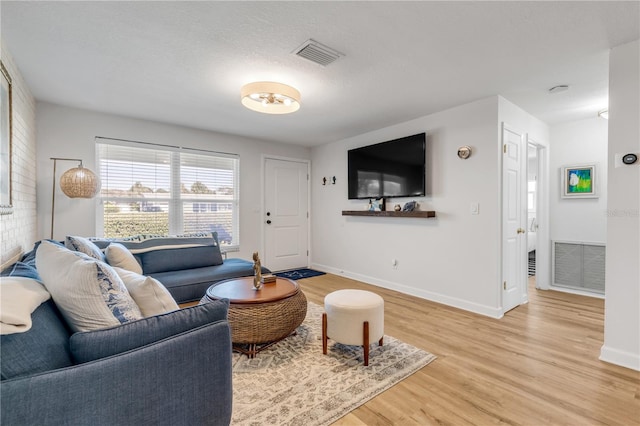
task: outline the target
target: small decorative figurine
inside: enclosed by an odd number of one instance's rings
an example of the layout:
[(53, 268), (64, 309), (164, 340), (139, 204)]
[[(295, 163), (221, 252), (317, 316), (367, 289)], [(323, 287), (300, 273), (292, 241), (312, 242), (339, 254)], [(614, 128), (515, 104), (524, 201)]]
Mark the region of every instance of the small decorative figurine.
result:
[(253, 265), (254, 272), (254, 276), (253, 281), (255, 290), (260, 290), (263, 284), (262, 279), (261, 267), (261, 263), (258, 252), (254, 252), (253, 254), (254, 266)]
[(400, 204), (396, 204), (394, 207), (394, 211), (399, 212), (397, 211), (401, 211), (402, 207), (401, 208)]

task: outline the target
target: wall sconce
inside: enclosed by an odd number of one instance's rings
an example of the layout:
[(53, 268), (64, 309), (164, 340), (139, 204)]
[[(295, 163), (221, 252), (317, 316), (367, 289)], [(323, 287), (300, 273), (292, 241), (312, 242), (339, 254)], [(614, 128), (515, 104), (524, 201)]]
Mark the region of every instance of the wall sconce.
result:
[(56, 183), (56, 169), (57, 161), (75, 161), (80, 162), (78, 166), (68, 170), (61, 176), (60, 182), (60, 186), (64, 194), (71, 198), (93, 198), (100, 191), (100, 182), (95, 173), (88, 169), (83, 167), (82, 159), (58, 158), (49, 158), (54, 161), (53, 174), (52, 199), (51, 226), (50, 238), (53, 240), (55, 205)]
[(466, 159), (470, 157), (472, 152), (472, 151), (471, 147), (467, 146), (463, 146), (459, 148), (457, 152), (458, 157), (462, 159)]

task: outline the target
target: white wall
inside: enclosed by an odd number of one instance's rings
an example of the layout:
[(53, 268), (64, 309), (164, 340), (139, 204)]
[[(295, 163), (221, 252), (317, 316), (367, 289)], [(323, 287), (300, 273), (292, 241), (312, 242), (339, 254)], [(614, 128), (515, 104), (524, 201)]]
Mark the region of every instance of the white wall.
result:
[[(495, 317), (500, 316), (500, 200), (498, 188), (500, 175), (499, 159), (500, 145), (498, 131), (498, 97), (492, 97), (397, 125), (312, 149), (312, 263), (314, 267), (428, 299)], [(340, 211), (363, 209), (366, 200), (347, 200), (347, 150), (421, 132), (427, 133), (427, 196), (417, 199), (421, 210), (436, 210), (436, 219), (363, 217), (344, 217)], [(468, 160), (457, 158), (457, 148), (469, 144), (474, 152)], [(322, 186), (322, 176), (337, 176), (337, 184)], [(480, 204), (480, 215), (471, 215), (470, 206), (473, 201)], [(392, 199), (387, 202), (389, 209), (396, 203), (402, 204), (410, 199)], [(391, 259), (398, 259), (397, 270), (392, 267)]]
[[(99, 136), (203, 149), (240, 154), (240, 252), (229, 254), (236, 257), (250, 258), (252, 252), (262, 248), (262, 154), (309, 159), (310, 150), (304, 147), (260, 141), (229, 135), (136, 119), (65, 107), (40, 101), (37, 105), (38, 157), (38, 238), (49, 238), (50, 233), (53, 168), (51, 157), (82, 158), (85, 166), (95, 171), (95, 137)], [(96, 234), (96, 210), (97, 200), (73, 199), (67, 198), (56, 184), (55, 229), (54, 238), (59, 239), (71, 234), (89, 236)], [(57, 181), (64, 171), (77, 165), (72, 162), (58, 162)]]
[[(606, 243), (606, 227), (608, 155), (608, 130), (607, 121), (597, 116), (589, 119), (563, 123), (551, 127), (550, 168), (550, 240), (602, 243)], [(599, 198), (575, 199), (567, 199), (561, 198), (562, 174), (561, 168), (565, 165), (596, 164), (596, 182)]]
[(640, 156), (640, 53), (640, 40), (613, 48), (610, 55), (609, 113), (608, 201), (605, 308), (605, 334), (600, 359), (640, 371), (640, 164), (615, 167), (615, 155), (632, 152)]
[(0, 215), (0, 263), (5, 263), (19, 253), (30, 250), (36, 235), (36, 148), (35, 115), (36, 103), (29, 89), (6, 46), (2, 42), (1, 51), (1, 59), (12, 80), (12, 123), (13, 127), (12, 144), (12, 195), (13, 213), (9, 215)]

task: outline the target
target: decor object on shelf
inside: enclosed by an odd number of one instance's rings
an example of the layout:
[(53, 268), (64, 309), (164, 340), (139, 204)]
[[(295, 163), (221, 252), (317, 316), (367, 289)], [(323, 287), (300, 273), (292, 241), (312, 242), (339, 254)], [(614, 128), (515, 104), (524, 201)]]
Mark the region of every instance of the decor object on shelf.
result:
[(322, 184), (323, 186), (326, 185), (327, 179), (328, 178), (324, 177), (322, 179)]
[(401, 208), (400, 204), (396, 204), (394, 207), (394, 211), (398, 212), (402, 210), (402, 206)]
[(54, 226), (55, 206), (56, 182), (56, 171), (57, 161), (76, 161), (80, 163), (77, 167), (67, 170), (62, 176), (60, 180), (60, 186), (64, 194), (71, 198), (82, 198), (89, 199), (94, 197), (100, 191), (100, 182), (95, 173), (88, 169), (83, 167), (83, 160), (79, 159), (63, 158), (51, 157), (50, 159), (54, 161), (53, 171), (52, 194), (51, 223), (51, 227), (50, 238), (53, 239)]
[(406, 203), (405, 204), (402, 209), (403, 212), (411, 212), (418, 209), (418, 203), (415, 201), (411, 201)]
[(263, 283), (262, 278), (261, 267), (261, 263), (258, 252), (254, 252), (253, 254), (254, 266), (253, 265), (254, 273), (253, 281), (254, 289), (259, 291), (262, 287)]
[(472, 152), (472, 151), (471, 147), (467, 146), (463, 146), (458, 149), (457, 154), (460, 159), (467, 159), (471, 156)]
[(596, 167), (593, 163), (588, 165), (578, 165), (562, 167), (562, 188), (561, 192), (562, 198), (597, 198), (598, 196), (596, 190)]
[(4, 65), (0, 60), (0, 70), (2, 75), (0, 89), (0, 193), (0, 215), (13, 214), (12, 195), (12, 176), (11, 171), (12, 163), (11, 159), (12, 153), (12, 80)]
[(333, 176), (332, 179), (332, 184), (335, 185), (336, 183), (336, 176)]
[(385, 211), (385, 203), (384, 198), (380, 198), (378, 199), (374, 199), (374, 200), (370, 202), (370, 207), (371, 205), (370, 211)]
[(254, 111), (270, 114), (284, 114), (296, 112), (300, 107), (300, 92), (292, 87), (281, 83), (273, 82), (253, 82), (243, 86), (241, 90), (241, 101), (244, 106)]

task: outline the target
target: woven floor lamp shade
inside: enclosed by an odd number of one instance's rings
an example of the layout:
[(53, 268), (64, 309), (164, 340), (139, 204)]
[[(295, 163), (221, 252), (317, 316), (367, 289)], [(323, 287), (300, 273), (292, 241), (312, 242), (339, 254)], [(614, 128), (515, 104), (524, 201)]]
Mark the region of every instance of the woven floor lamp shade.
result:
[(100, 188), (100, 182), (96, 175), (91, 170), (84, 168), (81, 164), (79, 166), (68, 170), (60, 177), (60, 186), (65, 195), (71, 198), (93, 198), (98, 192)]
[(50, 239), (54, 238), (55, 203), (56, 193), (56, 167), (58, 161), (77, 161), (80, 165), (64, 172), (60, 179), (60, 187), (64, 194), (71, 198), (83, 198), (87, 199), (95, 197), (98, 193), (100, 189), (100, 180), (91, 170), (84, 168), (81, 159), (52, 157), (49, 159), (53, 160), (53, 172), (51, 218), (51, 228)]

